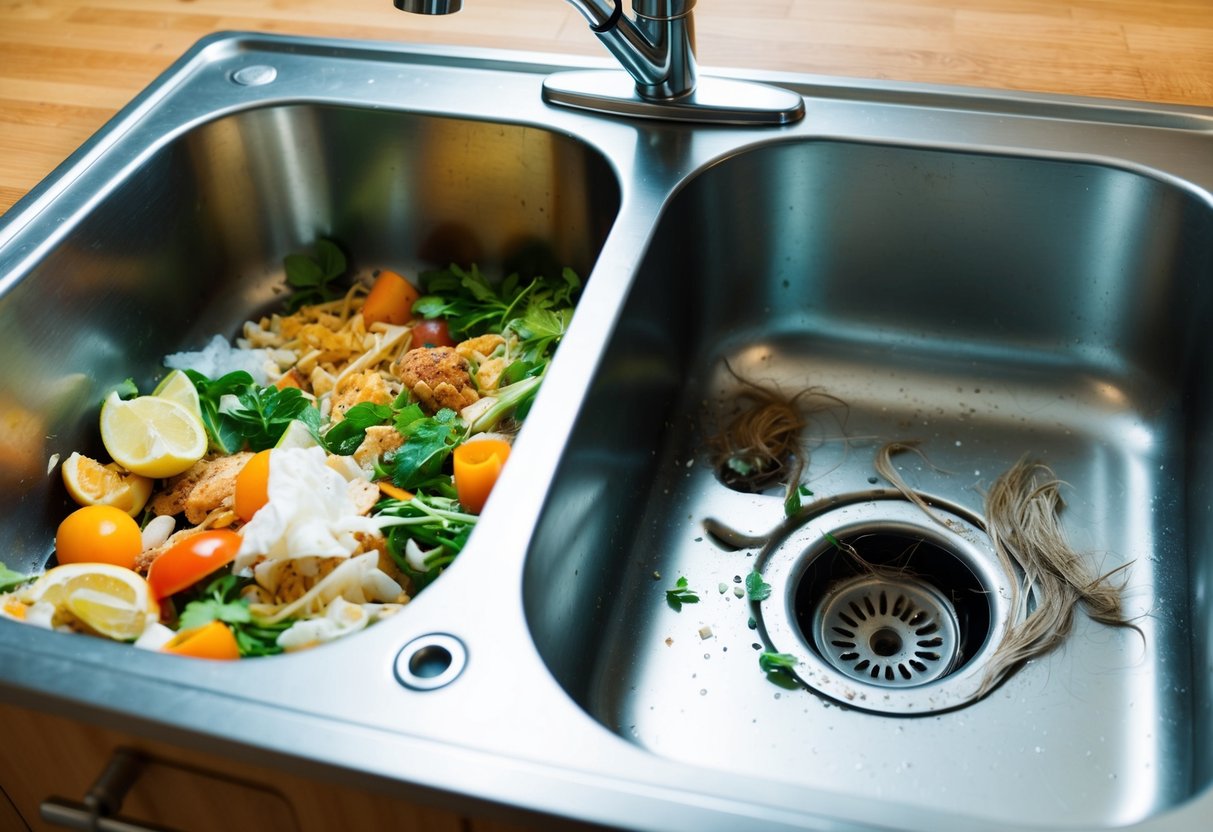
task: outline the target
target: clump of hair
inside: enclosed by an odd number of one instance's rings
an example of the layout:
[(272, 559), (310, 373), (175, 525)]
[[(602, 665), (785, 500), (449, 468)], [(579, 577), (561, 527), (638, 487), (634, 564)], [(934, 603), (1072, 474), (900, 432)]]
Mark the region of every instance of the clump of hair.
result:
[[(725, 368), (742, 386), (736, 396), (749, 404), (720, 431), (709, 438), (707, 444), (718, 478), (729, 487), (742, 492), (757, 493), (781, 484), (790, 492), (799, 486), (800, 477), (809, 459), (801, 436), (808, 423), (807, 414), (841, 404), (839, 400), (810, 386), (789, 397), (776, 387), (762, 384), (743, 378), (725, 361)], [(802, 403), (805, 397), (821, 399), (823, 403), (818, 406)]]
[(1061, 495), (1062, 482), (1047, 465), (1021, 460), (997, 479), (985, 498), (987, 532), (1005, 572), (1014, 578), (1011, 583), (1011, 623), (992, 659), (975, 697), (983, 696), (1022, 663), (1045, 654), (1059, 646), (1072, 629), (1076, 609), (1081, 605), (1092, 619), (1109, 626), (1139, 628), (1124, 617), (1121, 600), (1123, 584), (1111, 580), (1128, 567), (1128, 563), (1102, 575), (1096, 575), (1084, 558), (1069, 546), (1061, 527), (1060, 514), (1064, 501)]

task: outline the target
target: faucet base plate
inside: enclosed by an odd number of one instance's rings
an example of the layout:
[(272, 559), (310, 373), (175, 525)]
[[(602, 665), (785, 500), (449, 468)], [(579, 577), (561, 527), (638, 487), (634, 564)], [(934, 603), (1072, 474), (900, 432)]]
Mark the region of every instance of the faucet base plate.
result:
[(633, 80), (626, 72), (611, 70), (577, 70), (552, 74), (544, 80), (542, 97), (547, 103), (610, 114), (651, 119), (714, 124), (759, 126), (793, 124), (804, 117), (804, 99), (791, 91), (764, 84), (711, 77), (699, 77), (696, 89), (687, 95), (675, 99), (653, 100), (640, 97)]

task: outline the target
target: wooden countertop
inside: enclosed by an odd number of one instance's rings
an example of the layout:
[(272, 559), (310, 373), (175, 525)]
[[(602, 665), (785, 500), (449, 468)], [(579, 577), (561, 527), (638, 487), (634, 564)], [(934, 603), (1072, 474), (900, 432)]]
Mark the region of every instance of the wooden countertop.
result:
[[(703, 67), (744, 67), (1213, 106), (1213, 0), (697, 0), (696, 17), (700, 60)], [(210, 32), (235, 29), (310, 35), (498, 47), (594, 55), (604, 54), (575, 8), (558, 0), (466, 0), (463, 12), (443, 18), (404, 14), (383, 0), (0, 0), (0, 213), (10, 207), (194, 42)]]

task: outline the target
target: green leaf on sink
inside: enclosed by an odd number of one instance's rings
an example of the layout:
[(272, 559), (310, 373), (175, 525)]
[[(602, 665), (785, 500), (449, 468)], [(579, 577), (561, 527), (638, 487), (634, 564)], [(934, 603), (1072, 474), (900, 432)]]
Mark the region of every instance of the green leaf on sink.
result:
[(802, 507), (802, 497), (812, 495), (812, 491), (807, 488), (807, 486), (801, 484), (793, 488), (789, 489), (784, 505), (785, 516), (791, 517), (799, 513)]
[(753, 601), (762, 601), (767, 599), (771, 595), (772, 589), (771, 585), (765, 582), (759, 572), (753, 571), (746, 576), (745, 584), (748, 598)]
[(795, 667), (799, 662), (794, 655), (786, 653), (779, 653), (771, 651), (765, 651), (759, 655), (759, 666), (767, 675), (768, 681), (786, 689), (794, 689), (799, 687), (799, 683), (792, 674)]
[(680, 612), (683, 604), (698, 603), (700, 599), (696, 593), (688, 588), (688, 581), (686, 577), (681, 577), (676, 581), (675, 588), (666, 590), (666, 600), (668, 605), (677, 612)]

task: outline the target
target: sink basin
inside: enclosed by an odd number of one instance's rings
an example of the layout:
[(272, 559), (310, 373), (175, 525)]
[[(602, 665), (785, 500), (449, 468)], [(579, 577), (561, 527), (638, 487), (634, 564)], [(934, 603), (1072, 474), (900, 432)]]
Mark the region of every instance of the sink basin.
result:
[[(26, 465), (6, 471), (15, 484), (0, 526), (12, 542), (4, 558), (11, 568), (37, 569), (47, 560), (55, 526), (69, 505), (59, 484), (42, 476), (49, 453), (76, 448), (103, 458), (94, 424), (80, 415), (131, 373), (146, 391), (164, 371), (159, 360), (170, 352), (200, 348), (216, 331), (235, 337), (239, 323), (281, 300), (283, 255), (309, 248), (317, 237), (336, 237), (351, 254), (355, 271), (390, 263), (411, 271), (453, 262), (482, 264), (492, 275), (567, 263), (587, 275), (619, 206), (619, 186), (602, 157), (582, 142), (538, 128), (317, 103), (260, 106), (216, 118), (164, 139), (116, 177), (86, 210), (59, 225), (53, 246), (26, 270), (13, 270), (0, 316), (10, 350), (21, 358), (0, 369), (0, 385), (13, 412), (57, 439), (54, 449), (11, 448)], [(28, 390), (46, 391), (30, 401)]]
[[(357, 271), (477, 262), (489, 273), (570, 265), (587, 279), (578, 310), (477, 529), (457, 562), (398, 615), (327, 648), (233, 664), (181, 662), (111, 643), (0, 621), (0, 699), (424, 800), (639, 829), (1131, 829), (1176, 832), (1202, 828), (1213, 809), (1213, 578), (1206, 317), (1213, 311), (1213, 113), (1195, 109), (736, 72), (804, 95), (805, 122), (775, 129), (713, 127), (602, 117), (543, 104), (542, 79), (567, 60), (529, 54), (225, 33), (202, 41), (0, 221), (0, 325), (9, 358), (0, 370), (0, 520), (9, 568), (41, 569), (68, 501), (52, 463), (74, 450), (93, 451), (98, 396), (130, 374), (145, 388), (164, 354), (199, 344), (279, 302), (282, 257), (324, 236), (339, 240)], [(1009, 619), (1008, 583), (983, 532), (985, 490), (1021, 457), (1047, 463), (1063, 481), (1065, 535), (1101, 571), (1125, 566), (1124, 608), (1141, 632), (1097, 625), (1080, 613), (1062, 649), (1029, 662), (982, 698), (972, 696)], [(830, 571), (826, 535), (920, 553), (904, 596), (929, 617), (900, 632), (923, 654), (862, 667), (832, 654), (819, 629), (869, 589)], [(739, 408), (748, 381), (798, 397), (807, 414), (803, 512), (788, 521), (779, 487), (741, 493), (722, 482), (706, 447)], [(874, 464), (885, 442), (919, 443), (893, 459), (904, 481), (931, 500), (933, 516), (903, 500)], [(436, 645), (460, 655), (441, 683), (419, 685), (407, 672), (440, 656)], [(765, 651), (793, 655), (797, 677), (767, 677), (757, 659)], [(666, 598), (681, 577), (698, 597), (676, 611)], [(750, 602), (744, 583), (757, 571), (771, 597)], [(887, 632), (868, 645), (885, 659), (898, 652)]]
[[(1203, 322), (1211, 312), (1206, 278), (1213, 268), (1213, 212), (1207, 199), (1153, 176), (1089, 162), (807, 139), (765, 144), (709, 167), (676, 195), (658, 225), (564, 455), (528, 556), (524, 588), (535, 643), (564, 689), (604, 726), (655, 754), (797, 784), (950, 809), (977, 817), (1033, 825), (1120, 826), (1164, 810), (1207, 788), (1210, 775), (1196, 752), (1213, 742), (1198, 679), (1207, 674), (1202, 629), (1193, 626), (1204, 569), (1199, 544), (1208, 476), (1193, 454), (1207, 425)], [(816, 514), (851, 507), (823, 531), (859, 526), (916, 540), (933, 536), (933, 519), (877, 488), (874, 451), (887, 441), (917, 441), (924, 455), (899, 458), (908, 481), (935, 501), (980, 517), (989, 483), (1025, 455), (1046, 460), (1066, 483), (1064, 524), (1072, 543), (1106, 570), (1127, 564), (1126, 611), (1143, 631), (1112, 630), (1081, 617), (1064, 649), (1031, 663), (988, 697), (937, 713), (928, 703), (905, 703), (899, 718), (867, 710), (905, 689), (902, 673), (815, 693), (774, 687), (759, 669), (756, 649), (807, 650), (766, 627), (770, 604), (808, 614), (796, 581), (772, 579), (774, 600), (755, 606), (733, 590), (761, 561), (759, 545), (731, 552), (703, 528), (710, 517), (753, 535), (777, 527), (784, 515), (782, 488), (755, 494), (731, 490), (714, 471), (708, 442), (737, 409), (743, 379), (776, 387), (790, 396), (808, 389), (820, 408), (805, 431), (811, 460), (803, 475)], [(701, 601), (672, 611), (664, 595), (682, 575)], [(941, 681), (926, 687), (945, 702)], [(982, 632), (970, 652), (997, 634)]]

